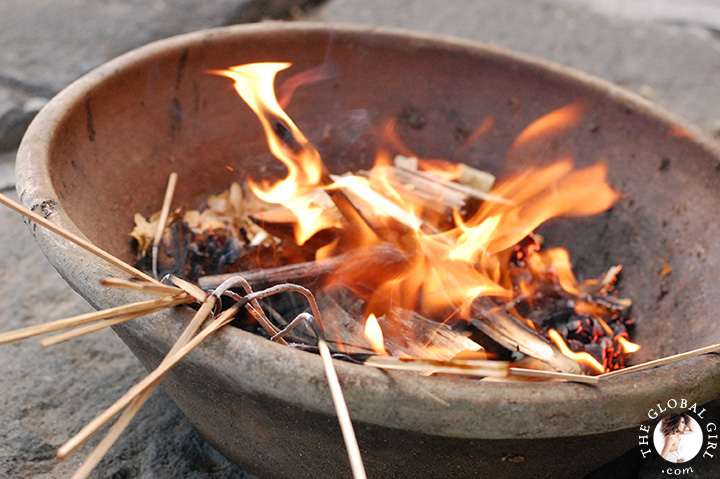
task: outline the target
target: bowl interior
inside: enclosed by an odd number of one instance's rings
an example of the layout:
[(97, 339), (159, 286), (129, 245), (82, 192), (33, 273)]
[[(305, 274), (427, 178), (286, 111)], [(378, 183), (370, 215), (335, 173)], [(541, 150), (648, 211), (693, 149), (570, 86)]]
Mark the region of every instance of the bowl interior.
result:
[[(290, 33), (282, 29), (265, 29), (250, 36), (216, 33), (182, 45), (149, 48), (143, 59), (120, 58), (85, 90), (82, 101), (68, 102), (49, 142), (50, 174), (58, 198), (68, 216), (92, 242), (131, 262), (128, 236), (136, 212), (148, 215), (160, 208), (169, 172), (180, 173), (175, 203), (195, 206), (200, 200), (251, 173), (254, 177), (277, 178), (284, 174), (279, 162), (270, 157), (258, 120), (233, 90), (230, 80), (207, 72), (249, 62), (286, 60), (294, 65), (278, 76), (278, 86), (290, 76), (324, 64), (333, 65), (336, 75), (298, 88), (286, 110), (319, 150), (332, 173), (369, 167), (381, 142), (383, 127), (392, 120), (403, 143), (419, 156), (461, 161), (501, 176), (571, 155), (578, 167), (602, 161), (609, 165), (609, 182), (625, 196), (610, 212), (586, 219), (556, 220), (541, 229), (550, 244), (568, 247), (579, 277), (598, 277), (610, 265), (623, 264), (622, 292), (633, 299), (638, 323), (635, 339), (644, 346), (637, 359), (651, 359), (720, 341), (720, 331), (712, 326), (720, 300), (712, 280), (718, 275), (717, 218), (720, 213), (716, 182), (718, 174), (716, 154), (682, 127), (630, 96), (599, 83), (489, 49), (482, 51), (464, 45), (370, 32), (309, 31)], [(518, 149), (512, 142), (533, 120), (570, 103), (578, 103), (585, 113), (578, 124)], [(475, 140), (467, 141), (483, 122), (493, 125)], [(662, 275), (664, 265), (670, 266), (670, 275)]]

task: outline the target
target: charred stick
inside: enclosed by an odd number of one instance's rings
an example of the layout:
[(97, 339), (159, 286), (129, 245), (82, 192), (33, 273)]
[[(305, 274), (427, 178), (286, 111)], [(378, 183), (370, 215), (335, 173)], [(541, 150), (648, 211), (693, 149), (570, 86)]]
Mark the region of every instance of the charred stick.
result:
[(402, 353), (431, 360), (450, 360), (459, 353), (482, 351), (482, 347), (478, 343), (454, 330), (447, 325), (426, 317), (415, 311), (398, 307), (394, 307), (385, 315), (376, 319), (384, 333), (385, 348), (395, 354)]
[(512, 351), (517, 351), (542, 361), (562, 372), (569, 373), (580, 373), (581, 369), (577, 362), (563, 355), (558, 348), (532, 329), (508, 313), (505, 308), (496, 305), (494, 301), (487, 297), (478, 297), (473, 302), (471, 309), (471, 323), (501, 345)]
[[(377, 230), (363, 213), (348, 197), (343, 191), (337, 188), (327, 188), (326, 191), (333, 202), (347, 222), (351, 224), (354, 221), (360, 221), (376, 234), (378, 238), (383, 239), (382, 234)], [(327, 187), (333, 184), (333, 181), (327, 172), (323, 172), (321, 179), (321, 183)]]
[[(317, 151), (307, 140), (301, 141), (293, 135), (292, 129), (288, 127), (283, 119), (267, 112), (267, 114), (272, 122), (274, 134), (278, 140), (297, 155), (301, 154), (305, 151), (312, 155), (317, 155)], [(334, 188), (327, 188), (326, 191), (333, 202), (347, 222), (360, 221), (381, 237), (365, 217), (348, 198), (341, 190)], [(333, 182), (323, 163), (320, 181), (321, 185), (326, 187), (331, 186)]]
[(230, 278), (240, 275), (251, 285), (257, 289), (280, 283), (289, 282), (304, 285), (309, 285), (321, 280), (329, 274), (339, 270), (345, 273), (361, 268), (374, 274), (373, 268), (397, 268), (408, 262), (405, 257), (397, 248), (385, 243), (359, 248), (344, 254), (320, 260), (288, 265), (272, 268), (252, 270), (236, 273), (201, 277), (198, 281), (199, 286), (206, 291), (216, 288), (223, 282)]
[(366, 223), (367, 223), (377, 231), (381, 229), (375, 226), (372, 218), (377, 216), (379, 211), (389, 216), (406, 228), (415, 230), (421, 226), (420, 220), (413, 214), (400, 206), (394, 201), (379, 193), (365, 184), (364, 182), (360, 183), (352, 180), (355, 178), (331, 175), (335, 187), (347, 192), (346, 196), (351, 199), (355, 209), (361, 213)]
[(232, 273), (199, 277), (198, 282), (199, 286), (205, 290), (211, 290), (216, 288), (225, 281), (234, 277), (239, 274), (252, 285), (257, 288), (264, 287), (286, 281), (301, 284), (307, 284), (325, 276), (338, 266), (343, 260), (344, 255), (334, 257), (321, 260), (287, 265), (273, 268), (268, 268), (244, 271), (237, 273)]

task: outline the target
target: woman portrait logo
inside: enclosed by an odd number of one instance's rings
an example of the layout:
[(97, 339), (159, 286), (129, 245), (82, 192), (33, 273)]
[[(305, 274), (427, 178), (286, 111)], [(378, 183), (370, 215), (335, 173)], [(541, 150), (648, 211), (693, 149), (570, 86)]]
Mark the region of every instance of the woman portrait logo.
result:
[(661, 457), (667, 461), (674, 463), (684, 463), (689, 461), (696, 457), (701, 450), (703, 445), (703, 432), (701, 427), (695, 419), (688, 414), (684, 413), (678, 414), (670, 414), (657, 423), (653, 435), (653, 443), (656, 450)]
[(693, 475), (693, 477), (718, 477), (714, 468), (711, 476), (697, 475), (708, 471), (709, 461), (713, 461), (718, 452), (718, 424), (709, 417), (705, 408), (684, 398), (669, 398), (648, 410), (647, 417), (651, 422), (639, 426), (638, 442), (642, 458), (651, 460), (650, 467), (659, 467), (659, 472), (665, 475), (676, 476)]

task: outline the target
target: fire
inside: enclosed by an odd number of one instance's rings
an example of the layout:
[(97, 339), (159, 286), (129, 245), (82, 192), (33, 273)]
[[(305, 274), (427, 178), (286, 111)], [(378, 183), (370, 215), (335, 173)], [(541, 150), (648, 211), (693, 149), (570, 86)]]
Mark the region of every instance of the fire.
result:
[(547, 272), (553, 269), (557, 276), (559, 283), (564, 290), (575, 295), (579, 295), (578, 282), (573, 273), (568, 252), (564, 249), (560, 248), (554, 248), (544, 252), (531, 255), (528, 260), (532, 269), (538, 272)]
[(582, 117), (583, 109), (582, 105), (578, 103), (572, 103), (551, 112), (539, 118), (526, 127), (524, 131), (516, 138), (513, 147), (519, 147), (527, 144), (538, 138), (543, 138), (576, 125)]
[[(411, 173), (393, 165), (390, 156), (380, 151), (375, 167), (365, 176), (331, 177), (326, 171), (319, 154), (279, 105), (274, 93), (273, 84), (277, 73), (289, 67), (289, 63), (260, 63), (232, 67), (215, 73), (231, 78), (239, 95), (258, 115), (266, 134), (270, 150), (288, 169), (287, 177), (271, 185), (252, 184), (253, 191), (261, 200), (290, 210), (296, 216), (295, 239), (300, 246), (319, 231), (332, 227), (342, 230), (340, 237), (316, 250), (318, 258), (341, 254), (359, 246), (390, 244), (403, 253), (405, 261), (384, 277), (362, 268), (354, 268), (355, 274), (330, 274), (327, 285), (342, 285), (356, 291), (358, 284), (368, 285), (360, 294), (366, 303), (365, 335), (377, 354), (387, 354), (377, 318), (396, 306), (436, 318), (461, 318), (471, 322), (472, 305), (476, 298), (485, 296), (510, 301), (518, 294), (532, 296), (535, 292), (531, 282), (517, 281), (506, 267), (508, 258), (527, 269), (531, 276), (554, 278), (566, 294), (579, 297), (595, 283), (580, 283), (573, 274), (568, 252), (557, 247), (541, 253), (532, 233), (536, 228), (551, 218), (594, 215), (609, 209), (620, 195), (606, 183), (607, 167), (602, 163), (576, 170), (568, 157), (548, 166), (531, 169), (498, 184), (482, 196), (483, 202), (472, 212), (459, 200), (466, 190), (453, 181), (471, 172), (469, 167), (435, 159), (416, 159)], [(527, 127), (514, 143), (513, 147), (526, 145), (543, 136), (554, 135), (580, 122), (583, 108), (578, 104), (570, 104), (546, 115)], [(588, 353), (573, 353), (554, 328), (546, 332), (563, 354), (597, 373), (606, 368)], [(473, 142), (493, 127), (494, 119), (486, 118), (472, 137)], [(392, 127), (387, 127), (387, 139), (404, 150)], [(635, 345), (620, 336), (619, 341), (623, 351), (629, 354)], [(530, 319), (520, 318), (530, 331), (538, 329)], [(578, 310), (597, 307), (578, 301)], [(449, 215), (444, 209), (448, 204), (453, 208)], [(407, 175), (415, 181), (409, 188)], [(331, 213), (335, 207), (341, 215)], [(386, 329), (394, 326), (386, 321)]]
[(365, 336), (369, 342), (373, 350), (379, 355), (388, 355), (384, 347), (384, 342), (382, 330), (374, 314), (370, 314), (366, 320), (365, 329)]
[(550, 338), (560, 349), (563, 354), (590, 368), (590, 369), (599, 374), (605, 372), (605, 367), (601, 364), (591, 355), (586, 352), (582, 352), (578, 353), (573, 351), (567, 346), (562, 337), (556, 330), (551, 329), (547, 332)]
[(617, 339), (620, 344), (622, 348), (624, 353), (631, 354), (636, 352), (642, 347), (637, 344), (630, 341), (623, 336), (619, 336)]
[(299, 245), (303, 244), (319, 230), (335, 225), (335, 220), (327, 216), (324, 208), (316, 203), (317, 196), (314, 192), (320, 184), (324, 173), (324, 168), (319, 154), (280, 106), (275, 96), (273, 83), (277, 73), (289, 67), (290, 63), (255, 63), (231, 67), (227, 70), (217, 70), (212, 72), (234, 79), (236, 91), (258, 116), (265, 131), (269, 148), (273, 155), (285, 164), (288, 170), (287, 177), (266, 189), (256, 184), (251, 184), (253, 192), (262, 200), (270, 203), (281, 204), (293, 212), (299, 220), (296, 225), (296, 239)]

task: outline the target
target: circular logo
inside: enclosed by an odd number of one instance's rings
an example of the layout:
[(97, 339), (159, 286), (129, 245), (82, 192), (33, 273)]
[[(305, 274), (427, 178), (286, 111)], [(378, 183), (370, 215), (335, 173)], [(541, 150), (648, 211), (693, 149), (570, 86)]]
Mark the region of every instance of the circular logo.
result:
[(654, 430), (653, 437), (653, 443), (656, 450), (659, 455), (668, 462), (677, 463), (684, 463), (690, 461), (701, 451), (703, 444), (703, 432), (702, 428), (694, 418), (688, 414), (684, 413), (671, 414), (659, 421)]

